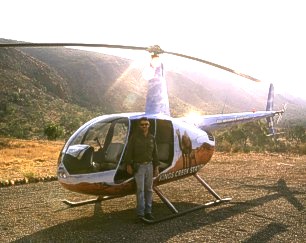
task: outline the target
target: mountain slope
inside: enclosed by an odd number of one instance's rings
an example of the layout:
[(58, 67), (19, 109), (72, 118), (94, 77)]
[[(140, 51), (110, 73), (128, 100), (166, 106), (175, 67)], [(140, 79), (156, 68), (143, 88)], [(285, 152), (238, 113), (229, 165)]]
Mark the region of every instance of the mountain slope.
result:
[[(140, 63), (115, 56), (67, 48), (0, 48), (0, 83), (1, 87), (0, 94), (0, 135), (23, 137), (41, 136), (45, 127), (51, 123), (59, 124), (64, 130), (65, 134), (69, 134), (84, 122), (100, 114), (139, 111), (144, 110), (147, 87), (147, 81), (142, 78), (142, 71), (148, 63)], [(165, 62), (167, 82), (172, 116), (182, 116), (191, 111), (198, 111), (204, 114), (236, 112), (264, 109), (268, 90), (256, 90), (256, 86), (250, 85), (251, 89), (245, 88), (243, 84), (238, 87), (220, 77), (215, 77), (205, 70), (188, 68), (180, 66), (168, 70)], [(284, 120), (291, 123), (293, 120), (302, 122), (306, 120), (305, 102), (292, 97), (287, 97), (276, 94), (275, 99), (275, 108), (281, 108), (282, 103), (289, 103), (287, 112)]]

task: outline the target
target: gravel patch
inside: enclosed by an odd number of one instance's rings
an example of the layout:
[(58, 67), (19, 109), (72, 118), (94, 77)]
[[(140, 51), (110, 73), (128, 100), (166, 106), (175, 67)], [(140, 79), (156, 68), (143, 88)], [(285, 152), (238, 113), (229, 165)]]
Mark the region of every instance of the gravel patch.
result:
[[(57, 181), (44, 182), (0, 188), (0, 242), (146, 242), (305, 242), (306, 228), (306, 157), (270, 155), (240, 154), (230, 156), (219, 154), (203, 169), (199, 173), (214, 189), (222, 197), (232, 197), (233, 201), (211, 208), (201, 209), (181, 217), (151, 225), (146, 225), (142, 223), (135, 223), (135, 196), (129, 196), (75, 208), (70, 208), (61, 202), (62, 199), (77, 200), (92, 198), (91, 196), (76, 194), (63, 189)], [(200, 185), (193, 176), (179, 181), (164, 185), (159, 187), (180, 211), (213, 200), (212, 196)], [(158, 196), (154, 193), (154, 214), (156, 218), (171, 214), (170, 210), (159, 200)]]

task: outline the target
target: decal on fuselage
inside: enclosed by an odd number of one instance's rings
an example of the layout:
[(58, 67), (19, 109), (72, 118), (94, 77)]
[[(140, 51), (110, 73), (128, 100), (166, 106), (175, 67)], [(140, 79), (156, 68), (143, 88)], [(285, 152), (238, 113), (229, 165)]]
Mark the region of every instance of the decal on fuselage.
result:
[(169, 180), (179, 177), (185, 176), (189, 174), (193, 174), (200, 170), (203, 165), (196, 165), (198, 166), (194, 166), (186, 168), (181, 169), (176, 171), (172, 171), (164, 174), (160, 174), (158, 181), (162, 181)]

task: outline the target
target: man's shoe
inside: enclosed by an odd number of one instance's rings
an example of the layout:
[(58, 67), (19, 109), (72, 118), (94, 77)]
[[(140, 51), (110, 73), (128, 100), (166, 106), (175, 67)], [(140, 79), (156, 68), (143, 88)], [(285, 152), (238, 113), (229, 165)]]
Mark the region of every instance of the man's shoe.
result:
[(151, 213), (147, 213), (147, 215), (146, 213), (144, 218), (148, 220), (154, 220), (154, 218)]
[(140, 215), (139, 214), (135, 220), (135, 223), (140, 223), (144, 221), (145, 217)]

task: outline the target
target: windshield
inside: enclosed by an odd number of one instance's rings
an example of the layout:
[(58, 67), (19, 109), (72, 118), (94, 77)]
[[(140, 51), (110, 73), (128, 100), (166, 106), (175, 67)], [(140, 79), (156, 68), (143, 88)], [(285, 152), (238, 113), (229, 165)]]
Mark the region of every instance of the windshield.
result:
[(116, 169), (122, 156), (122, 154), (128, 135), (129, 122), (127, 118), (113, 118), (110, 119), (98, 121), (86, 127), (78, 133), (70, 143), (65, 153), (63, 162), (68, 172), (77, 174), (84, 173), (88, 173)]

